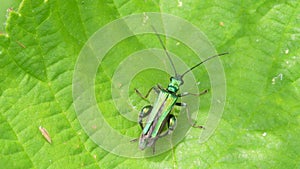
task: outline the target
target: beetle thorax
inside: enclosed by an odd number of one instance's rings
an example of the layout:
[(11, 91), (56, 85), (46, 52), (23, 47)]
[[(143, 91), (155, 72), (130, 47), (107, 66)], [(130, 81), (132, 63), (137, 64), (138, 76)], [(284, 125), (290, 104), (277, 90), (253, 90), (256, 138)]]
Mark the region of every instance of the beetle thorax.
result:
[(183, 81), (181, 77), (179, 76), (175, 76), (177, 77), (172, 77), (170, 78), (170, 82), (167, 88), (168, 91), (174, 93), (176, 93), (179, 89), (179, 88), (183, 83)]

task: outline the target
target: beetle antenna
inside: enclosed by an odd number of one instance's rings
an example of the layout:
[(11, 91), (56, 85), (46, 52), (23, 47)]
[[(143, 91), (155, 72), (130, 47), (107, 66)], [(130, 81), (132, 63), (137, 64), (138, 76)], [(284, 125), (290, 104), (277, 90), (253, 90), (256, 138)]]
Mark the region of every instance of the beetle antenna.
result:
[(207, 61), (216, 57), (228, 54), (228, 52), (226, 52), (224, 53), (218, 54), (210, 57), (197, 64), (185, 72), (181, 75), (181, 78), (183, 78), (183, 76), (195, 68), (199, 66)]
[(165, 45), (164, 45), (162, 40), (156, 30), (154, 26), (152, 24), (151, 26), (152, 28), (156, 34), (156, 35), (158, 38), (165, 52), (168, 57), (170, 62), (175, 74), (176, 77), (177, 75), (177, 73), (173, 62), (167, 50), (166, 49)]

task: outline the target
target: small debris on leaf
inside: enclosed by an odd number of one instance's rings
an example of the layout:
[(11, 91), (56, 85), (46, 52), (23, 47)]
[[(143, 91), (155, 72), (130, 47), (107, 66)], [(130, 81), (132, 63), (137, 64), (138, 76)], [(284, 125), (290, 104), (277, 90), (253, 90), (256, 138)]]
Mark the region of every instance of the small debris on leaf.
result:
[(39, 126), (39, 129), (42, 134), (47, 141), (51, 144), (52, 142), (51, 138), (47, 130), (41, 126)]

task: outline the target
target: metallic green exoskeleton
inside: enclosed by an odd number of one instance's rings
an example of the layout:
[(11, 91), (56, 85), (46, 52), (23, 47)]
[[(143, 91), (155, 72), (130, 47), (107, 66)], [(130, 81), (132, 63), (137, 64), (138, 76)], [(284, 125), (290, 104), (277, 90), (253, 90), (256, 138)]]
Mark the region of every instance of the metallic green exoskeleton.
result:
[[(203, 126), (197, 126), (196, 123), (192, 122), (188, 109), (187, 104), (183, 103), (177, 102), (178, 98), (183, 96), (192, 95), (199, 96), (207, 92), (206, 90), (198, 94), (193, 94), (186, 92), (180, 94), (176, 93), (179, 91), (179, 87), (184, 84), (183, 77), (189, 72), (195, 68), (199, 66), (205, 62), (215, 57), (227, 54), (228, 53), (224, 53), (212, 56), (201, 62), (197, 64), (182, 74), (177, 74), (176, 70), (171, 58), (164, 45), (160, 37), (156, 31), (154, 27), (152, 27), (156, 34), (174, 70), (176, 76), (170, 77), (170, 82), (167, 88), (165, 89), (158, 85), (151, 88), (144, 97), (136, 88), (135, 92), (145, 100), (153, 89), (158, 95), (158, 96), (153, 106), (149, 105), (143, 107), (139, 115), (139, 123), (143, 131), (142, 132), (139, 139), (139, 147), (142, 151), (147, 147), (153, 147), (153, 154), (155, 151), (155, 143), (158, 139), (167, 135), (171, 133), (175, 129), (176, 125), (176, 117), (171, 112), (174, 106), (178, 106), (185, 107), (188, 119), (192, 127), (199, 128), (203, 128)], [(146, 123), (143, 123), (144, 118), (147, 118)], [(166, 131), (163, 130), (167, 127)], [(136, 139), (132, 141), (136, 141)]]

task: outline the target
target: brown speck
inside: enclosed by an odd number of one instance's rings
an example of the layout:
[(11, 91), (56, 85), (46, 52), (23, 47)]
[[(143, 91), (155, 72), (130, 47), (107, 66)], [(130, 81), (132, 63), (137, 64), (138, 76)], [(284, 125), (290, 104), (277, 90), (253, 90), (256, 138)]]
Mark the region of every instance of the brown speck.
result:
[(13, 10), (13, 8), (11, 7), (7, 9), (7, 12), (12, 12)]
[(119, 83), (118, 86), (120, 88), (123, 86), (122, 83)]
[(18, 41), (16, 41), (18, 44), (19, 45), (23, 48), (26, 48), (26, 46), (22, 43)]
[(39, 126), (39, 129), (42, 134), (47, 141), (51, 144), (52, 142), (51, 138), (47, 130), (41, 126)]

